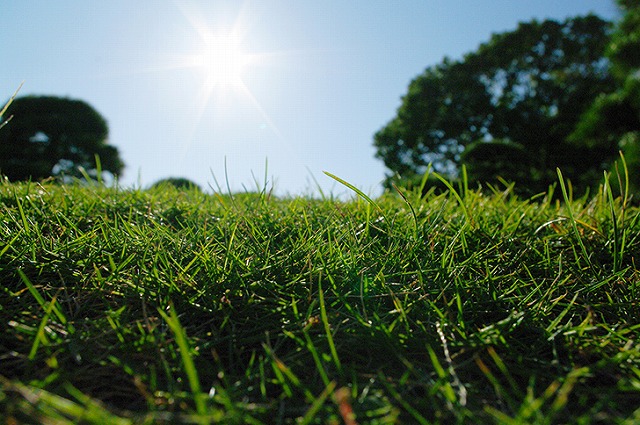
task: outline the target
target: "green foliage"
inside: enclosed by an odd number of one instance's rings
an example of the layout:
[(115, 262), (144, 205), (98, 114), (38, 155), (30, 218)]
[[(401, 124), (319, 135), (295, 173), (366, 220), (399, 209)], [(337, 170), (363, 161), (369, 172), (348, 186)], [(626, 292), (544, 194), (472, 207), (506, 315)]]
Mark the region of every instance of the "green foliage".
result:
[[(614, 86), (604, 54), (609, 38), (609, 24), (594, 15), (559, 22), (550, 21), (522, 23), (515, 31), (495, 35), (485, 44), (459, 61), (445, 59), (442, 63), (428, 68), (411, 83), (395, 118), (375, 135), (377, 154), (392, 173), (387, 179), (408, 179), (423, 173), (429, 164), (440, 174), (456, 176), (464, 162), (474, 171), (474, 178), (484, 178), (486, 174), (494, 175), (496, 171), (487, 169), (484, 158), (488, 149), (509, 148), (502, 156), (514, 162), (512, 168), (522, 168), (519, 172), (501, 170), (503, 174), (518, 181), (533, 192), (544, 191), (556, 178), (554, 168), (560, 166), (575, 185), (584, 189), (601, 181), (602, 171), (618, 154), (615, 146), (570, 145), (566, 140), (583, 112), (600, 93)], [(511, 140), (511, 145), (482, 145), (478, 142), (496, 140)], [(513, 146), (521, 146), (527, 154), (516, 156)], [(469, 148), (472, 152), (462, 155)]]
[[(616, 86), (598, 97), (584, 114), (570, 138), (576, 144), (586, 144), (592, 146), (609, 146), (624, 152), (630, 171), (631, 190), (635, 192), (640, 191), (640, 147), (639, 143), (640, 133), (640, 5), (636, 1), (618, 0), (623, 15), (611, 38), (607, 54), (612, 64), (612, 72), (616, 79)], [(610, 167), (612, 172), (620, 164), (616, 163)]]
[(617, 25), (609, 46), (608, 55), (614, 66), (614, 72), (617, 78), (621, 80), (625, 80), (640, 69), (640, 4), (634, 0), (616, 0), (623, 14), (622, 18)]
[[(100, 180), (103, 176), (98, 176), (99, 169), (114, 176), (121, 174), (123, 165), (116, 148), (107, 144), (108, 128), (105, 119), (88, 104), (82, 101), (55, 97), (46, 97), (28, 96), (15, 99), (6, 110), (6, 115), (13, 116), (12, 123), (0, 132), (0, 172), (12, 181), (27, 180), (39, 180), (51, 177), (58, 177), (63, 180), (75, 177), (80, 178), (90, 175), (92, 179)], [(100, 164), (96, 164), (96, 156), (100, 157)]]
[(628, 191), (613, 191), (608, 181), (627, 179), (613, 175), (589, 198), (576, 199), (563, 177), (561, 202), (548, 196), (525, 200), (497, 190), (488, 194), (446, 182), (444, 192), (423, 194), (427, 178), (414, 190), (372, 199), (357, 189), (358, 198), (343, 202), (302, 198), (278, 199), (263, 193), (241, 196), (207, 195), (193, 190), (130, 190), (93, 186), (0, 182), (0, 348), (0, 416), (8, 423), (238, 423), (369, 424), (418, 423), (636, 423), (640, 418), (640, 319), (639, 295), (640, 211), (628, 202)]

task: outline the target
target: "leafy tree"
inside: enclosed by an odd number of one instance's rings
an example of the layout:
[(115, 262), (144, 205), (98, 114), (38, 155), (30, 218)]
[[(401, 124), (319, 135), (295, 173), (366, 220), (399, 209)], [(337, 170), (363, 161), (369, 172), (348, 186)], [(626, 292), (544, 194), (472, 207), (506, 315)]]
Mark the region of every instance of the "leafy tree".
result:
[(635, 0), (618, 0), (618, 4), (623, 14), (612, 36), (607, 53), (612, 65), (612, 72), (617, 83), (615, 90), (599, 96), (583, 116), (570, 140), (577, 144), (581, 143), (591, 146), (614, 146), (623, 151), (629, 167), (631, 184), (634, 191), (640, 190), (640, 4)]
[[(502, 177), (525, 181), (531, 190), (543, 190), (556, 179), (555, 167), (559, 166), (576, 183), (592, 183), (608, 159), (616, 154), (612, 146), (572, 145), (565, 141), (584, 111), (598, 94), (611, 89), (614, 84), (604, 52), (609, 40), (610, 24), (592, 14), (559, 22), (551, 20), (521, 23), (515, 31), (493, 35), (490, 40), (458, 61), (447, 59), (427, 69), (411, 82), (395, 117), (373, 137), (378, 156), (392, 173), (387, 176), (387, 187), (394, 179), (411, 180), (423, 173), (429, 164), (439, 173), (456, 176), (462, 163), (468, 164), (477, 179), (487, 178), (506, 171)], [(486, 161), (489, 151), (501, 151), (500, 163), (511, 165), (508, 171), (500, 169)], [(486, 146), (494, 140), (499, 140), (493, 147)]]
[[(37, 180), (49, 177), (82, 177), (81, 166), (89, 176), (97, 177), (98, 168), (115, 176), (120, 174), (124, 166), (116, 148), (107, 144), (108, 127), (104, 118), (88, 104), (82, 101), (56, 97), (28, 96), (14, 99), (4, 115), (13, 116), (12, 121), (0, 131), (0, 172), (12, 181), (33, 179)], [(100, 168), (96, 163), (96, 155), (100, 158)]]

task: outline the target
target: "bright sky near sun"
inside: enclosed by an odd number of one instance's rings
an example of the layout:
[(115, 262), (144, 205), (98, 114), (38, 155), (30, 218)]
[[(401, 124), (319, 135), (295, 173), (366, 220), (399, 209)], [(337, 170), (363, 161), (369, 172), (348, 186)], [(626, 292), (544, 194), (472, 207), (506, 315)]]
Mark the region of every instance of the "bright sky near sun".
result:
[(410, 81), (428, 67), (447, 57), (457, 59), (487, 41), (492, 33), (516, 29), (517, 22), (549, 18), (560, 19), (592, 12), (606, 19), (617, 19), (617, 10), (612, 0), (416, 0), (394, 1), (370, 0), (286, 0), (112, 0), (108, 1), (86, 0), (0, 0), (0, 100), (7, 99), (24, 80), (20, 95), (53, 95), (85, 100), (108, 120), (111, 144), (116, 145), (127, 167), (119, 182), (124, 186), (146, 187), (164, 177), (186, 177), (207, 188), (218, 182), (234, 191), (262, 188), (274, 186), (277, 195), (317, 194), (316, 182), (326, 193), (343, 194), (345, 189), (321, 172), (330, 171), (372, 195), (380, 193), (385, 171), (372, 146), (373, 134), (391, 120)]

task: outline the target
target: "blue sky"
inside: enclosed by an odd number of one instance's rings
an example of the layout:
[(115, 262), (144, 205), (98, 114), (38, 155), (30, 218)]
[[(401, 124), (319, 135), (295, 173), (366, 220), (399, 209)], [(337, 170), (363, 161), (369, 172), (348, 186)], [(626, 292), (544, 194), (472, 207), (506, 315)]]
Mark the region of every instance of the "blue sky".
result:
[[(492, 33), (514, 30), (519, 21), (557, 19), (593, 12), (606, 19), (617, 19), (617, 10), (612, 0), (411, 0), (401, 1), (221, 0), (217, 1), (157, 0), (24, 0), (3, 2), (0, 14), (0, 58), (0, 99), (9, 97), (23, 80), (20, 95), (53, 95), (86, 100), (108, 120), (111, 144), (117, 146), (126, 165), (121, 185), (145, 187), (164, 177), (187, 177), (204, 187), (215, 186), (214, 179), (234, 190), (255, 190), (256, 184), (274, 186), (278, 195), (316, 193), (314, 178), (325, 192), (344, 193), (344, 188), (321, 173), (326, 170), (347, 180), (369, 194), (378, 195), (385, 171), (382, 162), (374, 158), (373, 135), (392, 118), (410, 81), (427, 67), (438, 63), (446, 56), (456, 59), (487, 41)], [(234, 67), (219, 64), (225, 61), (243, 64)], [(232, 77), (219, 77), (231, 68)]]

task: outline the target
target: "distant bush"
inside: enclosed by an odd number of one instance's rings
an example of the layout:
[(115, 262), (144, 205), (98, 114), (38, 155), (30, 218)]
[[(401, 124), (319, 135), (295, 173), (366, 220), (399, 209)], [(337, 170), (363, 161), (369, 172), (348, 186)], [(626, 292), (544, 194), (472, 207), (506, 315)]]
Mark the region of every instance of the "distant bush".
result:
[(152, 185), (151, 188), (159, 188), (168, 186), (172, 186), (178, 189), (195, 190), (202, 193), (201, 187), (196, 183), (186, 178), (176, 178), (172, 177), (159, 180)]
[(461, 163), (465, 165), (467, 169), (468, 179), (473, 182), (497, 184), (502, 179), (507, 182), (518, 182), (520, 189), (535, 193), (546, 189), (543, 185), (536, 184), (539, 176), (529, 152), (522, 145), (512, 142), (508, 139), (497, 139), (492, 141), (478, 141), (468, 146), (461, 155)]

